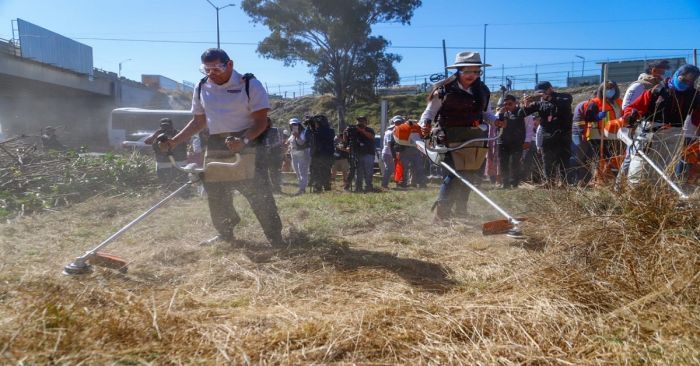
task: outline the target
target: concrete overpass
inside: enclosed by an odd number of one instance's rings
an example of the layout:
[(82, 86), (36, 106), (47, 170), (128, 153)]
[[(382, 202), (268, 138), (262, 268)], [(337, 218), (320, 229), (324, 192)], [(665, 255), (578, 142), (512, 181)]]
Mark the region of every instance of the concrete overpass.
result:
[(107, 142), (107, 123), (111, 110), (121, 106), (169, 109), (167, 96), (149, 88), (137, 82), (118, 77), (116, 74), (95, 69), (93, 77), (39, 62), (20, 57), (18, 51), (11, 43), (0, 40), (0, 123), (5, 136), (20, 134), (37, 135), (43, 127), (50, 125), (57, 127), (60, 140), (72, 147), (85, 146), (99, 150), (101, 146)]

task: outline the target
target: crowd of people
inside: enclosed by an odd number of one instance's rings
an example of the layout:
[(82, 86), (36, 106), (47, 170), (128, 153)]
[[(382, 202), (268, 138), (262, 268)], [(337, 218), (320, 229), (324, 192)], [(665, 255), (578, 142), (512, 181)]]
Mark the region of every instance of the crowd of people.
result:
[[(284, 245), (273, 192), (281, 192), (280, 170), (284, 164), (282, 157), (288, 152), (298, 183), (296, 194), (330, 191), (336, 176), (342, 176), (343, 190), (357, 192), (376, 192), (373, 183), (375, 155), (384, 167), (380, 186), (386, 190), (394, 180), (397, 189), (427, 187), (428, 175), (435, 176), (435, 167), (441, 164), (439, 193), (433, 207), (437, 222), (466, 216), (470, 189), (459, 180), (467, 179), (477, 188), (486, 178), (504, 189), (516, 188), (525, 180), (547, 187), (588, 185), (592, 180), (622, 182), (626, 172), (628, 184), (638, 184), (647, 168), (639, 153), (647, 150), (657, 134), (682, 135), (681, 148), (695, 143), (700, 122), (700, 101), (694, 86), (700, 72), (696, 66), (683, 65), (670, 76), (663, 78), (670, 65), (664, 61), (653, 63), (623, 95), (615, 80), (605, 80), (591, 98), (574, 106), (571, 94), (557, 92), (549, 81), (537, 83), (532, 94), (518, 98), (504, 92), (493, 111), (491, 93), (480, 77), (485, 66), (478, 52), (459, 52), (448, 69), (456, 70), (452, 75), (434, 85), (428, 96), (427, 105), (418, 121), (395, 115), (380, 140), (381, 146), (375, 146), (375, 133), (364, 116), (356, 117), (356, 123), (337, 134), (325, 115), (313, 115), (289, 119), (287, 128), (274, 128), (268, 116), (269, 102), (265, 90), (252, 74), (241, 75), (233, 69), (233, 62), (222, 49), (208, 49), (202, 56), (202, 71), (206, 76), (194, 90), (192, 111), (195, 118), (181, 131), (171, 131), (170, 139), (159, 144), (161, 150), (172, 150), (206, 127), (209, 131), (204, 162), (227, 162), (240, 153), (242, 162), (235, 172), (206, 172), (204, 179), (212, 220), (219, 235), (210, 240), (233, 241), (233, 228), (240, 220), (232, 205), (231, 190), (236, 189), (247, 198), (272, 245)], [(429, 149), (440, 149), (440, 161), (430, 162), (418, 147), (417, 141), (423, 141)], [(678, 178), (687, 173), (688, 163), (682, 157), (674, 167)], [(634, 137), (631, 142), (622, 143), (618, 130)]]

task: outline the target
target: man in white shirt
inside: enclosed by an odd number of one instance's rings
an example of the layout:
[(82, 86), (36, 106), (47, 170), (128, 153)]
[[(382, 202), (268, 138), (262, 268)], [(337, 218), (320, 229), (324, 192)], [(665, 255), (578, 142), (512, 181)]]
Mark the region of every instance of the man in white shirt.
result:
[(214, 161), (231, 162), (238, 152), (241, 157), (241, 163), (233, 169), (208, 169), (204, 175), (204, 184), (207, 194), (211, 218), (218, 235), (201, 244), (210, 244), (220, 240), (234, 244), (233, 228), (241, 221), (233, 206), (232, 191), (237, 190), (249, 201), (251, 208), (259, 221), (267, 238), (273, 246), (285, 246), (281, 233), (282, 226), (268, 179), (263, 179), (261, 169), (255, 165), (256, 154), (264, 153), (264, 149), (258, 148), (256, 140), (268, 127), (267, 114), (269, 107), (268, 97), (263, 85), (250, 74), (242, 75), (233, 70), (233, 62), (224, 50), (212, 48), (205, 51), (201, 57), (201, 70), (206, 76), (195, 89), (192, 101), (192, 111), (194, 117), (185, 128), (171, 139), (161, 143), (163, 149), (172, 149), (178, 144), (188, 141), (191, 136), (207, 126), (210, 134), (207, 144), (205, 163)]

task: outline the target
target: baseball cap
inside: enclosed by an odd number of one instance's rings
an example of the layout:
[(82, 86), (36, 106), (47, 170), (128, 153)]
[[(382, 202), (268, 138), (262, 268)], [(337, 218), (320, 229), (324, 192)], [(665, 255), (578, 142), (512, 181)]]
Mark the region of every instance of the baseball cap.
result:
[(401, 123), (405, 122), (405, 118), (403, 116), (399, 115), (395, 115), (395, 116), (391, 118), (390, 122), (393, 123)]
[(542, 93), (552, 87), (551, 83), (548, 81), (544, 81), (537, 83), (537, 84), (534, 89), (536, 93)]

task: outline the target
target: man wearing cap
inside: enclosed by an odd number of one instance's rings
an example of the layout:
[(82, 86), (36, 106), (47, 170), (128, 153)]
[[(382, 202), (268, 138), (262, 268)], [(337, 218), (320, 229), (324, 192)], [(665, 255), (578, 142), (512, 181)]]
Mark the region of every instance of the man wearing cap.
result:
[(62, 151), (66, 149), (66, 147), (58, 141), (55, 128), (51, 126), (44, 127), (44, 132), (41, 137), (42, 144), (45, 150), (53, 150)]
[(374, 159), (376, 153), (374, 139), (375, 131), (367, 125), (368, 120), (366, 116), (361, 116), (356, 118), (357, 123), (353, 131), (349, 129), (349, 134), (351, 142), (351, 149), (355, 159), (355, 187), (354, 191), (358, 193), (369, 193), (374, 191), (372, 179), (373, 179)]
[(538, 113), (540, 118), (540, 125), (542, 140), (542, 152), (544, 163), (544, 174), (546, 187), (553, 187), (558, 172), (562, 181), (566, 183), (566, 177), (570, 156), (572, 116), (572, 109), (571, 104), (573, 99), (570, 94), (554, 92), (551, 82), (544, 81), (537, 84), (535, 88), (535, 95), (525, 98), (524, 110), (527, 115)]
[(289, 146), (292, 168), (297, 177), (298, 183), (298, 190), (294, 195), (300, 195), (305, 193), (309, 181), (310, 165), (311, 158), (310, 155), (310, 145), (308, 140), (307, 142), (307, 134), (299, 119), (297, 118), (291, 118), (289, 121), (291, 135), (287, 141)]
[[(168, 118), (161, 118), (159, 128), (150, 136), (143, 141), (146, 145), (152, 145), (155, 153), (156, 167), (156, 173), (159, 181), (162, 186), (167, 186), (175, 180), (182, 183), (186, 179), (186, 175), (173, 166), (168, 157), (167, 153), (161, 150), (158, 145), (153, 143), (160, 134), (164, 134), (169, 138), (173, 138), (179, 131), (174, 128), (172, 121)], [(186, 165), (187, 153), (186, 144), (180, 144), (172, 150), (172, 154), (176, 163), (180, 166)]]
[[(700, 124), (700, 98), (695, 87), (700, 71), (696, 66), (685, 64), (675, 71), (673, 75), (651, 89), (645, 91), (633, 102), (625, 108), (623, 118), (630, 127), (641, 129), (641, 136), (651, 134), (651, 142), (637, 141), (631, 151), (631, 158), (628, 179), (630, 185), (638, 184), (642, 179), (645, 168), (645, 163), (642, 157), (634, 152), (640, 149), (648, 149), (651, 145), (659, 154), (652, 154), (667, 163), (672, 160), (670, 156), (662, 156), (664, 152), (670, 150), (675, 152), (674, 146), (663, 146), (664, 144), (675, 143), (674, 139), (682, 130), (685, 140), (680, 145), (687, 145), (698, 136)], [(676, 167), (676, 174), (680, 176), (685, 172), (685, 165), (682, 160)], [(638, 127), (640, 120), (647, 121), (642, 126)]]
[(503, 99), (503, 104), (498, 114), (499, 120), (507, 122), (498, 143), (499, 168), (501, 176), (501, 187), (505, 189), (512, 188), (517, 188), (521, 179), (521, 160), (523, 153), (523, 149), (530, 147), (526, 142), (526, 131), (525, 112), (517, 104), (516, 98), (512, 95), (508, 94)]
[[(482, 63), (478, 52), (461, 52), (456, 55), (455, 63), (446, 68), (457, 70), (455, 74), (434, 85), (428, 98), (428, 104), (421, 117), (421, 126), (423, 126), (423, 135), (431, 134), (437, 143), (450, 146), (456, 146), (468, 140), (486, 137), (488, 126), (497, 119), (490, 107), (490, 90), (481, 80), (482, 68), (490, 65)], [(467, 203), (470, 191), (467, 187), (462, 185), (451, 173), (445, 173), (436, 204), (436, 220), (440, 221), (451, 218), (454, 214), (465, 217), (467, 213)], [(479, 170), (483, 163), (487, 149), (482, 145), (454, 151), (446, 154), (445, 161), (476, 185), (481, 181)], [(497, 122), (499, 127), (504, 124)], [(437, 125), (432, 127), (432, 121)], [(456, 206), (453, 214), (452, 207)]]
[(395, 167), (396, 151), (395, 151), (393, 134), (395, 127), (405, 122), (404, 117), (397, 115), (390, 120), (391, 124), (387, 129), (384, 134), (382, 142), (382, 163), (384, 167), (384, 173), (382, 179), (381, 187), (387, 190), (390, 179), (391, 181), (395, 174)]
[(649, 90), (661, 82), (664, 78), (665, 73), (670, 69), (670, 63), (666, 60), (658, 60), (650, 63), (644, 73), (641, 73), (636, 81), (629, 85), (622, 100), (622, 107), (623, 109), (636, 100), (645, 90)]
[(202, 243), (209, 244), (218, 241), (234, 243), (234, 228), (241, 220), (233, 205), (232, 199), (233, 189), (237, 190), (247, 199), (269, 242), (274, 246), (285, 246), (281, 235), (282, 225), (268, 179), (264, 178), (256, 161), (256, 154), (260, 153), (256, 139), (267, 129), (268, 96), (262, 84), (250, 74), (241, 75), (233, 69), (233, 62), (223, 50), (216, 48), (206, 49), (201, 58), (201, 70), (206, 76), (194, 90), (192, 102), (192, 111), (194, 118), (184, 129), (172, 138), (160, 144), (163, 149), (171, 150), (181, 143), (188, 141), (191, 136), (207, 127), (210, 133), (204, 162), (230, 162), (236, 159), (236, 154), (240, 154), (240, 163), (234, 168), (208, 167), (204, 175), (204, 181), (212, 222), (219, 235)]
[[(670, 70), (670, 63), (666, 60), (658, 60), (650, 63), (644, 73), (640, 74), (637, 81), (632, 83), (627, 89), (622, 100), (622, 108), (623, 110), (640, 96), (645, 90), (649, 90), (663, 81), (665, 74)], [(626, 149), (625, 157), (616, 177), (616, 188), (620, 185), (626, 175), (629, 168), (631, 157), (629, 146)]]
[(397, 154), (403, 168), (403, 172), (401, 180), (397, 186), (401, 188), (407, 188), (409, 176), (412, 185), (421, 188), (427, 187), (423, 161), (421, 154), (415, 144), (415, 140), (422, 138), (421, 129), (416, 122), (411, 120), (405, 121), (402, 116), (394, 116), (405, 122), (395, 127), (393, 133), (393, 149)]

